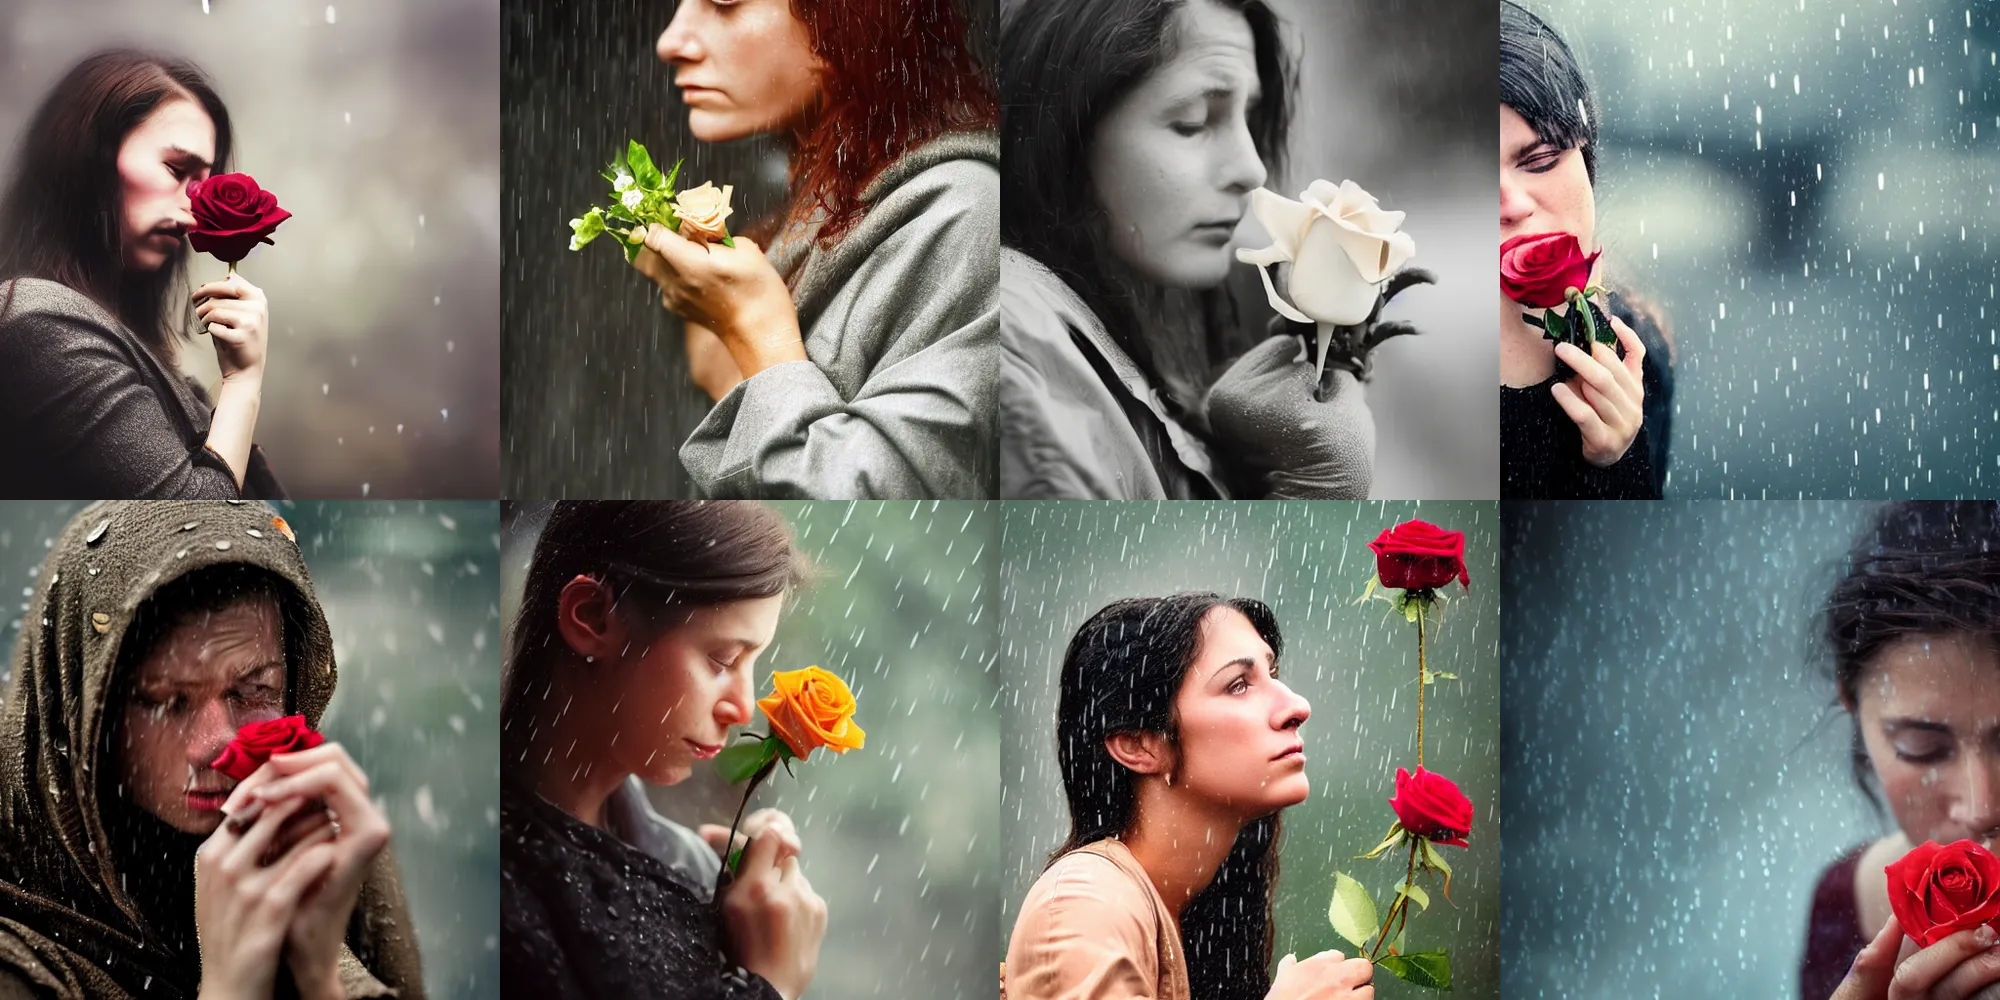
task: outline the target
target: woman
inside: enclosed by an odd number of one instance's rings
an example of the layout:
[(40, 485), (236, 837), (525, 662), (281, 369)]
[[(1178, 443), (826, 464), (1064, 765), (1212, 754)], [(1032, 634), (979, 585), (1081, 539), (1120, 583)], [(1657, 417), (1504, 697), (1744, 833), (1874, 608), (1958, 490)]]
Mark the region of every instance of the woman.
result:
[[(1003, 14), (1001, 71), (1005, 104), (1001, 299), (1001, 496), (1008, 498), (1099, 498), (1366, 497), (1372, 476), (1373, 425), (1358, 383), (1372, 345), (1409, 327), (1369, 321), (1344, 333), (1323, 394), (1297, 335), (1285, 331), (1254, 346), (1217, 379), (1218, 364), (1253, 342), (1222, 288), (1237, 265), (1230, 242), (1251, 195), (1281, 163), (1291, 117), (1293, 76), (1277, 17), (1262, 0), (1020, 0)], [(1390, 282), (1388, 295), (1423, 275), (1411, 271)]]
[(273, 757), (240, 784), (209, 766), (243, 725), (297, 713), (316, 725), (333, 694), (335, 673), (331, 636), (290, 530), (264, 505), (110, 502), (84, 508), (53, 543), (26, 613), (0, 721), (0, 936), (0, 997), (93, 1000), (134, 997), (422, 997), (423, 989), (414, 937), (388, 844), (388, 822), (370, 800), (366, 779), (338, 743)]
[(180, 353), (191, 331), (185, 320), (186, 231), (194, 224), (188, 187), (228, 168), (233, 143), (229, 115), (209, 80), (190, 63), (136, 52), (114, 50), (84, 59), (50, 91), (21, 138), (17, 166), (0, 205), (0, 422), (10, 429), (0, 446), (8, 496), (46, 498), (281, 498), (282, 491), (252, 440), (260, 407), (269, 319), (265, 294), (238, 274), (193, 290), (193, 315), (211, 339), (222, 377), (213, 400), (179, 369)]
[(1968, 929), (1918, 951), (1891, 915), (1885, 867), (1925, 840), (1945, 844), (1967, 839), (2000, 848), (2000, 621), (2000, 513), (1992, 502), (1905, 502), (1885, 506), (1856, 544), (1821, 613), (1821, 635), (1840, 705), (1854, 720), (1854, 777), (1878, 811), (1885, 803), (1896, 827), (1882, 838), (1853, 850), (1826, 870), (1815, 893), (1801, 975), (1801, 996), (1807, 1000), (1836, 996), (1847, 1000), (2000, 997), (2000, 953)]
[(751, 721), (754, 664), (772, 639), (786, 594), (807, 572), (781, 516), (749, 502), (651, 502), (564, 502), (556, 505), (537, 541), (512, 638), (502, 706), (502, 995), (523, 998), (665, 997), (798, 998), (813, 977), (826, 922), (826, 907), (799, 869), (799, 843), (788, 818), (768, 809), (746, 820), (743, 860), (718, 907), (710, 898), (727, 829), (706, 827), (699, 836), (651, 812), (640, 783), (675, 785), (728, 744), (731, 728)]
[(1270, 608), (1255, 600), (1189, 593), (1118, 601), (1096, 612), (1071, 639), (1061, 668), (1057, 748), (1071, 820), (1070, 834), (1024, 902), (1009, 943), (1003, 990), (1012, 1000), (1310, 998), (1372, 998), (1371, 964), (1328, 951), (1299, 962), (1287, 955), (1271, 976), (1271, 901), (1277, 878), (1278, 812), (1305, 799), (1309, 792), (1299, 731), (1310, 706), (1277, 678), (1282, 639)]
[[(1500, 297), (1502, 497), (1530, 499), (1658, 499), (1665, 485), (1672, 379), (1669, 344), (1659, 323), (1628, 296), (1612, 294), (1606, 308), (1624, 353), (1596, 344), (1589, 356), (1572, 344), (1556, 345), (1524, 320), (1525, 307)], [(1510, 0), (1502, 0), (1500, 10), (1500, 235), (1502, 242), (1524, 234), (1568, 232), (1585, 248), (1595, 246), (1595, 186), (1600, 113), (1593, 94), (1566, 42), (1538, 17)], [(1602, 263), (1593, 267), (1592, 282), (1601, 282)]]
[(791, 197), (782, 219), (750, 233), (772, 243), (769, 255), (743, 235), (731, 246), (691, 242), (665, 227), (652, 226), (633, 265), (659, 285), (664, 307), (686, 320), (690, 370), (716, 404), (681, 448), (681, 459), (701, 493), (712, 496), (863, 498), (980, 498), (993, 496), (993, 359), (997, 272), (998, 155), (992, 85), (967, 50), (965, 25), (952, 0), (856, 0), (835, 4), (788, 0), (683, 0), (657, 46), (659, 58), (675, 68), (695, 138), (716, 143), (768, 132), (785, 139), (791, 154)]

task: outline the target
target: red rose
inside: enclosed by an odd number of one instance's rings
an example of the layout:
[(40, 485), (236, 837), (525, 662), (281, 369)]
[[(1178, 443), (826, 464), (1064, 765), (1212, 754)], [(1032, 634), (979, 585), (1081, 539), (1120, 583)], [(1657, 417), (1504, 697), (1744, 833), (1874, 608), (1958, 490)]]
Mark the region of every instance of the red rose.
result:
[(1584, 256), (1575, 236), (1564, 232), (1516, 236), (1500, 247), (1501, 290), (1507, 298), (1525, 306), (1545, 308), (1563, 304), (1569, 288), (1581, 290), (1588, 288), (1591, 268), (1602, 252)]
[(1384, 531), (1368, 545), (1377, 556), (1377, 575), (1383, 587), (1411, 590), (1433, 589), (1447, 584), (1455, 577), (1469, 591), (1469, 573), (1463, 561), (1464, 537), (1462, 532), (1444, 530), (1421, 520), (1413, 520)]
[(292, 214), (279, 207), (275, 195), (261, 189), (253, 178), (246, 174), (231, 173), (214, 176), (190, 185), (191, 208), (197, 223), (187, 234), (193, 248), (231, 264), (239, 262), (259, 243), (273, 244), (270, 234)]
[(1414, 775), (1399, 767), (1396, 774), (1396, 795), (1389, 802), (1401, 825), (1413, 835), (1451, 846), (1470, 847), (1465, 838), (1472, 824), (1474, 807), (1453, 781), (1419, 767)]
[(1957, 932), (2000, 920), (2000, 858), (1969, 839), (1943, 846), (1927, 841), (1885, 868), (1890, 906), (1904, 932), (1921, 946), (1929, 946)]
[(325, 737), (309, 727), (302, 716), (294, 715), (244, 726), (210, 766), (239, 781), (246, 779), (273, 755), (300, 751), (321, 745)]

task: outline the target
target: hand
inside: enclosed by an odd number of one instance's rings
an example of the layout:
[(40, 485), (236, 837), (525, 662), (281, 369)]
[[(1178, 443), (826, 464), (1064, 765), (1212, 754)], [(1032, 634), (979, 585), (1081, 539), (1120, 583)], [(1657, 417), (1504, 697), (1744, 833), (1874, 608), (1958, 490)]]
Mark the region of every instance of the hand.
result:
[(743, 377), (747, 378), (777, 364), (807, 359), (796, 310), (784, 281), (754, 242), (744, 237), (734, 237), (735, 247), (689, 241), (661, 225), (652, 224), (645, 233), (645, 246), (631, 263), (660, 287), (663, 306), (681, 317), (712, 330), (721, 339)]
[(226, 821), (196, 851), (196, 916), (202, 974), (199, 992), (201, 1000), (232, 1000), (272, 996), (280, 954), (301, 899), (333, 869), (336, 859), (329, 831), (303, 839), (269, 866), (263, 863), (281, 827), (307, 803), (301, 798), (292, 798), (264, 809), (242, 830)]
[(270, 811), (292, 803), (293, 812), (304, 809), (319, 813), (334, 859), (325, 877), (310, 888), (287, 925), (284, 956), (303, 997), (340, 996), (337, 962), (349, 919), (369, 870), (389, 840), (389, 823), (369, 798), (368, 779), (338, 743), (326, 743), (308, 750), (274, 756), (234, 790), (223, 808), (232, 818), (247, 810)]
[(1331, 372), (1332, 394), (1323, 401), (1315, 398), (1318, 376), (1310, 359), (1298, 360), (1299, 342), (1289, 335), (1268, 338), (1235, 362), (1212, 386), (1203, 402), (1212, 434), (1237, 462), (1262, 480), (1266, 496), (1307, 499), (1365, 499), (1372, 483), (1374, 424), (1359, 383), (1345, 367)]
[(743, 377), (727, 347), (711, 329), (688, 320), (685, 325), (685, 340), (691, 379), (714, 401), (718, 401), (739, 383), (743, 381)]
[(1288, 954), (1280, 962), (1266, 1000), (1372, 1000), (1374, 993), (1372, 985), (1373, 964), (1363, 958), (1345, 958), (1339, 951), (1327, 950), (1300, 962)]
[(1899, 955), (1905, 939), (1898, 921), (1892, 917), (1880, 933), (1859, 954), (1831, 1000), (1987, 1000), (2000, 994), (2000, 951), (1995, 950), (1996, 933), (1990, 925), (1956, 933), (1903, 959)]
[[(763, 808), (746, 815), (737, 829), (734, 849), (741, 849), (751, 840), (767, 832), (780, 839), (782, 854), (798, 855), (803, 850), (794, 824), (787, 814), (775, 808)], [(698, 829), (698, 833), (726, 864), (729, 852), (722, 843), (729, 834), (729, 827), (717, 824), (702, 824)]]
[(1621, 361), (1610, 346), (1593, 342), (1590, 356), (1571, 343), (1558, 344), (1555, 355), (1577, 373), (1573, 378), (1552, 387), (1554, 398), (1581, 431), (1584, 459), (1593, 465), (1604, 469), (1620, 461), (1636, 438), (1644, 421), (1642, 365), (1646, 352), (1638, 337), (1621, 319), (1609, 317), (1625, 354)]
[(264, 293), (239, 275), (232, 274), (223, 280), (204, 284), (193, 292), (196, 314), (213, 343), (224, 384), (261, 382), (265, 365), (269, 320), (268, 303)]
[(727, 950), (734, 962), (767, 980), (786, 1000), (796, 1000), (812, 981), (827, 923), (827, 908), (799, 870), (797, 852), (785, 846), (782, 836), (769, 832), (750, 841), (734, 880), (725, 888), (721, 909), (728, 940)]

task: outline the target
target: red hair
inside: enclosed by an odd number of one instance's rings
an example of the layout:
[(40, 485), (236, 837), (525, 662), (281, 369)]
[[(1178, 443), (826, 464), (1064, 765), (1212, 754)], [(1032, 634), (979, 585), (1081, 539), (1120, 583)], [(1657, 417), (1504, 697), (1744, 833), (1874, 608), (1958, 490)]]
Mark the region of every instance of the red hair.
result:
[(995, 129), (999, 118), (995, 85), (969, 49), (966, 21), (955, 0), (792, 0), (792, 11), (806, 29), (812, 50), (823, 64), (821, 102), (792, 136), (791, 200), (782, 224), (787, 228), (810, 219), (818, 209), (826, 214), (816, 240), (830, 247), (859, 222), (866, 210), (860, 194), (883, 170), (909, 152), (949, 132)]

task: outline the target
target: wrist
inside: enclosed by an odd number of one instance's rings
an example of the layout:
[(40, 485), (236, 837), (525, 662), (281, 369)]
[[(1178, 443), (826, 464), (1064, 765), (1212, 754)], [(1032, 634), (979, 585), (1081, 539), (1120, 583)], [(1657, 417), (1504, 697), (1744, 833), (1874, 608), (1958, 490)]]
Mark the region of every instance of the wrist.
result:
[(320, 969), (307, 969), (294, 964), (291, 969), (301, 1000), (343, 1000), (345, 992), (340, 979), (337, 962)]

